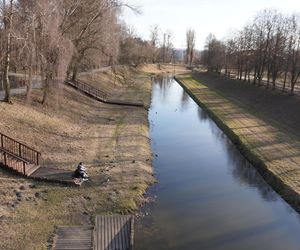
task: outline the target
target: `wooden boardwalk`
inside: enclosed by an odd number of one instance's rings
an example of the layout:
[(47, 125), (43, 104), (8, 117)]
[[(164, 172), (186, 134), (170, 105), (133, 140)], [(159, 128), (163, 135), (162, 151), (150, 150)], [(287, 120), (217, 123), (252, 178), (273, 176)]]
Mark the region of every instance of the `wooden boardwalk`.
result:
[(99, 250), (133, 250), (134, 230), (134, 216), (112, 215), (114, 216), (96, 216), (95, 227), (59, 227), (56, 232), (52, 249), (55, 250), (92, 250), (90, 249)]
[(97, 216), (96, 219), (94, 233), (94, 250), (133, 250), (134, 228), (134, 216), (127, 216), (115, 215), (113, 216)]
[(56, 235), (54, 239), (54, 245), (53, 250), (92, 250), (93, 248), (93, 241), (92, 237), (93, 233), (93, 228), (91, 227), (59, 227), (57, 230)]

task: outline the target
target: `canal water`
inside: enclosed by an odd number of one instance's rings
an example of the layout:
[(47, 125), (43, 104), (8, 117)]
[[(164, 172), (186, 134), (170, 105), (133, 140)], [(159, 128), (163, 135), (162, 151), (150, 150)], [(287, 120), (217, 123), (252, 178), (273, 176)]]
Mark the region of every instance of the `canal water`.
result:
[(151, 128), (152, 148), (156, 156), (153, 163), (158, 183), (149, 190), (148, 196), (156, 200), (142, 208), (143, 215), (137, 222), (135, 238), (135, 249), (140, 250), (191, 250), (221, 249), (240, 250), (300, 250), (300, 217), (287, 203), (282, 200), (260, 176), (254, 168), (244, 158), (226, 136), (207, 115), (172, 78), (157, 79), (153, 84), (152, 103), (149, 118)]

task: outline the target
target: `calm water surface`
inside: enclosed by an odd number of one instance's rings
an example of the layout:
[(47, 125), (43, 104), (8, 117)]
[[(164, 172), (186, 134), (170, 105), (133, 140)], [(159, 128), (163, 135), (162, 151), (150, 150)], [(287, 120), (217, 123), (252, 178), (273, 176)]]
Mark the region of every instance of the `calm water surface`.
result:
[(136, 235), (136, 250), (159, 250), (169, 249), (180, 250), (199, 249), (277, 250), (287, 250), (300, 249), (300, 216), (284, 202), (264, 181), (250, 164), (243, 157), (229, 140), (206, 114), (184, 91), (172, 78), (164, 78), (153, 83), (152, 107), (149, 115), (153, 151), (157, 156), (154, 161), (155, 172), (159, 183), (151, 188), (149, 195), (156, 198), (154, 202), (142, 209), (147, 215), (137, 222)]

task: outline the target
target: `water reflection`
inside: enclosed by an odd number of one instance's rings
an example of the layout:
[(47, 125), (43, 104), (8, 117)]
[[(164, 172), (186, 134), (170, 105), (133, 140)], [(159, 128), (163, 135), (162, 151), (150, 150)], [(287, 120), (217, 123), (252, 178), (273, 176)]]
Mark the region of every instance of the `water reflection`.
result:
[(181, 112), (185, 111), (188, 107), (188, 105), (191, 99), (190, 98), (187, 92), (182, 89), (181, 105)]
[(160, 90), (160, 94), (162, 98), (161, 100), (165, 102), (168, 96), (168, 91), (171, 86), (173, 80), (171, 76), (166, 76), (168, 77), (162, 76), (156, 76), (154, 80), (157, 84), (158, 85)]
[(179, 249), (244, 249), (299, 249), (300, 239), (299, 240), (300, 228), (299, 217), (264, 181), (257, 172), (241, 155), (236, 148), (208, 116), (193, 101), (176, 82), (169, 78), (158, 80), (153, 86), (152, 106), (150, 113), (152, 146), (154, 153), (158, 155), (154, 160), (154, 166), (159, 183), (150, 189), (150, 195), (156, 196), (156, 202), (144, 207), (143, 212), (149, 215), (138, 221), (137, 225), (136, 244), (136, 249)]
[(211, 131), (217, 141), (218, 140), (224, 147), (229, 157), (229, 166), (233, 177), (242, 185), (247, 185), (257, 189), (263, 199), (267, 201), (275, 201), (279, 197), (272, 188), (268, 184), (267, 186), (265, 182), (261, 176), (250, 163), (239, 154), (235, 146), (227, 137), (217, 126), (212, 120), (207, 113), (200, 108), (198, 108), (198, 116), (200, 121), (207, 121), (210, 127)]

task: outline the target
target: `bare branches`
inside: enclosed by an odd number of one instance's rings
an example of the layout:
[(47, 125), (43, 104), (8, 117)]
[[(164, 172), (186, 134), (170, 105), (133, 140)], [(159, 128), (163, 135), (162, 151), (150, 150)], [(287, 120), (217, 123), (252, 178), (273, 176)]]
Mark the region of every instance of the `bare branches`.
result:
[(186, 64), (187, 64), (191, 66), (193, 62), (195, 53), (195, 46), (196, 38), (195, 31), (191, 29), (188, 29), (186, 33), (186, 42), (187, 46), (186, 53)]
[(224, 44), (220, 41), (216, 39), (216, 38), (213, 34), (209, 34), (209, 35), (206, 40), (205, 50), (202, 53), (202, 64), (206, 66), (208, 70), (208, 71), (212, 72), (214, 71), (219, 73), (224, 65), (225, 48)]
[[(225, 73), (229, 75), (233, 71), (237, 78), (241, 80), (252, 82), (259, 85), (265, 82), (268, 89), (271, 85), (274, 90), (278, 83), (284, 91), (289, 84), (291, 94), (293, 94), (300, 75), (300, 21), (299, 14), (295, 14), (286, 16), (275, 10), (265, 10), (258, 13), (254, 18), (252, 22), (248, 24), (239, 32), (225, 42), (225, 54), (224, 58), (219, 58), (222, 62), (220, 66), (225, 68)], [(203, 56), (204, 61), (214, 61), (215, 53), (209, 54), (208, 45)], [(208, 69), (212, 63), (208, 63)], [(210, 44), (214, 44), (212, 40)]]
[[(43, 103), (47, 104), (52, 97), (59, 95), (59, 82), (64, 81), (66, 77), (76, 78), (78, 71), (86, 70), (103, 65), (115, 65), (119, 61), (137, 64), (147, 61), (151, 57), (149, 51), (150, 43), (129, 34), (122, 36), (123, 29), (119, 18), (123, 10), (127, 8), (137, 14), (141, 13), (139, 7), (131, 5), (124, 0), (1, 0), (0, 5), (1, 16), (0, 27), (1, 36), (0, 43), (0, 57), (2, 64), (2, 79), (7, 91), (8, 98), (10, 92), (8, 74), (10, 67), (16, 71), (20, 70), (27, 73), (27, 95), (29, 99), (33, 74), (40, 74), (44, 83), (43, 94)], [(169, 35), (168, 41), (169, 45), (171, 40)], [(14, 23), (10, 22), (14, 16)]]

